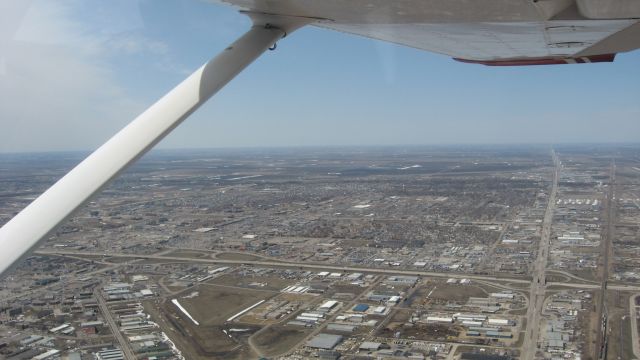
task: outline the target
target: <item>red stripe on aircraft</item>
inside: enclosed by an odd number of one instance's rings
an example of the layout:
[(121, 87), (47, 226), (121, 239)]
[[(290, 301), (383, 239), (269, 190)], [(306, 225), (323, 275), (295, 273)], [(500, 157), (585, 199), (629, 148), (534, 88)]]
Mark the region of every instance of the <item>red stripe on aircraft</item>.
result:
[(609, 62), (613, 62), (616, 54), (605, 54), (601, 55), (597, 55), (574, 58), (533, 58), (513, 59), (503, 60), (475, 60), (454, 58), (454, 60), (465, 63), (480, 64), (490, 66), (521, 66), (544, 65), (571, 64), (576, 63), (588, 63)]

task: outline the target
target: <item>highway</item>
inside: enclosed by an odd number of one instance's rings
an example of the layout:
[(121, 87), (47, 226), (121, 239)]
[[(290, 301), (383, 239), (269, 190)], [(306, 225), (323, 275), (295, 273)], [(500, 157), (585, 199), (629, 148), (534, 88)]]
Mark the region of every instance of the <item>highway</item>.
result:
[[(314, 270), (330, 270), (360, 272), (379, 274), (410, 275), (428, 277), (467, 279), (483, 281), (527, 284), (531, 284), (531, 280), (527, 279), (469, 274), (407, 270), (376, 268), (344, 266), (328, 265), (318, 264), (306, 262), (291, 262), (243, 260), (231, 260), (200, 258), (196, 258), (185, 256), (173, 256), (160, 254), (142, 255), (119, 253), (110, 253), (108, 256), (98, 252), (87, 252), (63, 250), (39, 250), (34, 253), (41, 255), (70, 256), (101, 256), (131, 258), (141, 260), (162, 260), (165, 262), (182, 262), (197, 263), (243, 265), (248, 265), (281, 268), (294, 268)], [(553, 286), (559, 286), (582, 289), (597, 289), (601, 286), (597, 284), (593, 284), (558, 282), (551, 282), (546, 285)], [(623, 291), (640, 291), (640, 286), (624, 285), (618, 285), (608, 284), (608, 289)], [(132, 263), (128, 262), (117, 265), (120, 266)]]
[(462, 278), (491, 281), (501, 281), (515, 283), (528, 284), (532, 281), (526, 279), (458, 273), (433, 272), (414, 270), (406, 270), (347, 266), (329, 265), (319, 263), (299, 262), (291, 262), (260, 260), (232, 260), (201, 258), (196, 258), (185, 256), (177, 256), (154, 254), (153, 255), (117, 253), (110, 253), (106, 255), (100, 252), (89, 252), (62, 250), (39, 250), (35, 252), (38, 255), (81, 256), (102, 256), (141, 259), (159, 260), (180, 262), (220, 264), (233, 264), (237, 265), (242, 264), (258, 266), (313, 269), (361, 272), (402, 275), (408, 275), (434, 277), (451, 278), (464, 279)]
[[(587, 290), (591, 289), (596, 290), (601, 289), (601, 284), (589, 284), (577, 283), (555, 282), (549, 282), (545, 285), (550, 286), (559, 286)], [(636, 291), (640, 290), (640, 286), (628, 285), (616, 285), (608, 284), (607, 287), (608, 290), (625, 291)]]
[(606, 202), (606, 217), (607, 221), (605, 237), (602, 242), (602, 251), (601, 255), (602, 259), (600, 290), (599, 300), (597, 308), (597, 318), (600, 324), (597, 334), (596, 341), (596, 349), (599, 359), (606, 359), (607, 337), (608, 318), (606, 306), (606, 295), (611, 247), (615, 235), (615, 204), (614, 200), (615, 192), (615, 162), (612, 162), (610, 170), (609, 181), (609, 187)]
[(537, 345), (542, 311), (545, 297), (546, 285), (546, 271), (550, 240), (551, 232), (551, 226), (555, 207), (559, 173), (560, 169), (560, 163), (555, 152), (552, 152), (554, 166), (554, 170), (551, 190), (543, 221), (538, 253), (534, 264), (533, 281), (530, 288), (529, 305), (527, 311), (527, 328), (520, 358), (524, 360), (534, 360), (537, 349)]

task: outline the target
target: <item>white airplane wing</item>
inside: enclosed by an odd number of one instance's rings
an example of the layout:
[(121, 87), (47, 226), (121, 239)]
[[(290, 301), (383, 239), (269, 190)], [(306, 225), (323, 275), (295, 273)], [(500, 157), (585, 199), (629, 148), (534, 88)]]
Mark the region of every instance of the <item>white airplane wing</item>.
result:
[(129, 165), (150, 149), (275, 42), (299, 27), (307, 24), (396, 43), (449, 55), (461, 61), (493, 65), (528, 65), (578, 63), (613, 61), (615, 54), (640, 47), (640, 1), (636, 0), (280, 0), (215, 0), (244, 10), (253, 20), (254, 25), (247, 33), (198, 70), (118, 133), (0, 229), (0, 274), (5, 274), (44, 240), (62, 223)]
[(460, 61), (493, 65), (537, 65), (613, 61), (616, 53), (629, 51), (640, 47), (640, 0), (404, 0), (297, 0), (281, 1), (247, 0), (215, 0), (249, 11), (311, 17), (325, 19), (312, 25), (404, 45), (450, 56)]

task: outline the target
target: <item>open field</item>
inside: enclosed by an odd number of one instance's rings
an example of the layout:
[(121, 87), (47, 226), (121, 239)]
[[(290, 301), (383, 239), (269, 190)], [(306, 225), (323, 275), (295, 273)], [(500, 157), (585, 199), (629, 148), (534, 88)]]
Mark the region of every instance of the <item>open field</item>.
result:
[(488, 292), (478, 286), (474, 285), (458, 285), (442, 284), (438, 284), (435, 289), (431, 294), (429, 298), (435, 301), (438, 300), (445, 300), (461, 302), (465, 302), (471, 297), (484, 297), (488, 296)]
[(240, 277), (233, 274), (226, 274), (218, 277), (207, 282), (208, 284), (212, 284), (232, 286), (251, 288), (263, 290), (279, 291), (292, 284), (292, 280), (284, 279), (274, 276), (248, 276)]
[(167, 255), (177, 257), (198, 258), (211, 258), (213, 254), (212, 253), (207, 251), (185, 250), (181, 249), (177, 249), (172, 251)]
[(628, 307), (629, 301), (629, 296), (615, 291), (609, 291), (607, 297), (607, 304), (609, 324), (608, 346), (607, 359), (633, 359), (633, 352), (631, 334), (631, 322), (629, 318), (629, 311)]
[[(260, 328), (254, 326), (225, 324), (229, 317), (261, 300), (271, 297), (268, 292), (232, 288), (202, 284), (182, 292), (178, 297), (180, 303), (200, 325), (196, 325), (181, 312), (173, 303), (166, 301), (159, 306), (150, 302), (146, 303), (146, 308), (150, 308), (151, 315), (172, 338), (180, 349), (186, 349), (188, 355), (186, 359), (245, 359), (253, 356), (250, 348), (246, 343), (249, 336)], [(247, 329), (248, 331), (236, 334), (228, 331), (233, 327)]]
[(273, 325), (253, 335), (253, 344), (266, 356), (271, 356), (281, 354), (285, 352), (304, 338), (310, 331), (310, 329), (283, 325)]
[(254, 261), (263, 259), (261, 257), (249, 254), (238, 253), (232, 252), (224, 252), (226, 253), (222, 253), (216, 254), (215, 258), (223, 260), (229, 260), (250, 261)]
[(185, 295), (190, 292), (199, 292), (198, 296), (188, 298), (184, 298), (177, 296), (180, 302), (191, 315), (195, 319), (202, 325), (220, 326), (231, 316), (261, 300), (269, 298), (273, 295), (267, 292), (224, 287), (212, 285), (200, 285), (189, 290)]
[(189, 319), (184, 319), (177, 308), (172, 303), (157, 304), (150, 302), (145, 302), (145, 310), (160, 327), (173, 341), (186, 359), (195, 360), (218, 359), (245, 359), (253, 356), (249, 348), (243, 345), (241, 341), (233, 339), (225, 335), (222, 331), (222, 327), (214, 326), (203, 326), (196, 329)]

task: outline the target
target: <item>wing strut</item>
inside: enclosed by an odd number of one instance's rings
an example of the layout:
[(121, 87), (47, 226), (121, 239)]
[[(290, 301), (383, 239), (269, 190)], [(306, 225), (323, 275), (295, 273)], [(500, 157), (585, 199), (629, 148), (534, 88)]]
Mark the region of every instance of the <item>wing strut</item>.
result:
[(254, 25), (250, 30), (219, 54), (201, 67), (110, 139), (30, 204), (0, 229), (0, 277), (12, 269), (60, 225), (126, 168), (154, 146), (200, 106), (270, 47), (287, 34), (316, 19), (249, 13)]

